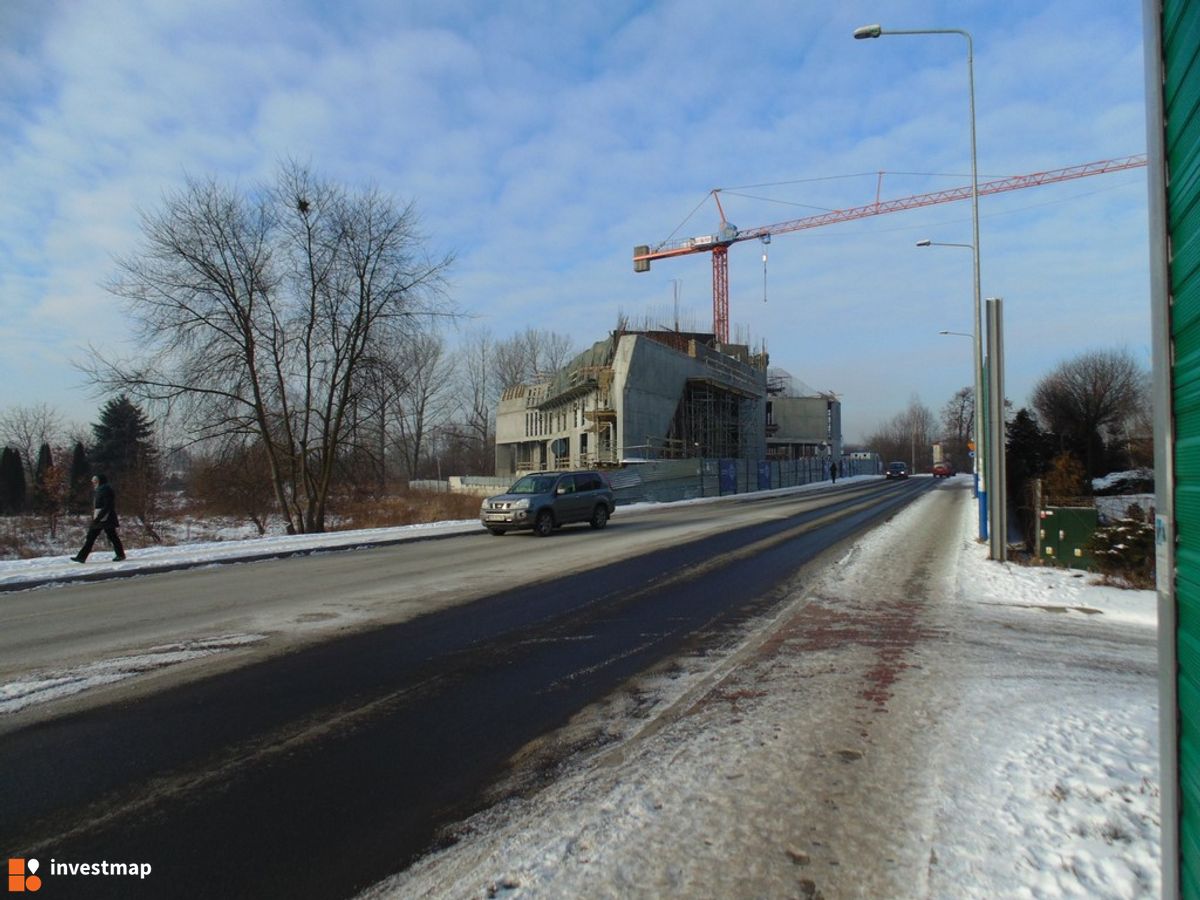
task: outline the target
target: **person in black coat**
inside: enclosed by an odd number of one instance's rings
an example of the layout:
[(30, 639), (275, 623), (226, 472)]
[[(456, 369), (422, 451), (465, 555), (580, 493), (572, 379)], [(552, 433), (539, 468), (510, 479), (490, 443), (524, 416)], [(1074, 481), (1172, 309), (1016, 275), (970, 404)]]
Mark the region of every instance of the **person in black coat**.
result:
[(85, 562), (99, 534), (103, 531), (114, 550), (114, 561), (121, 561), (125, 559), (124, 549), (117, 531), (119, 523), (115, 505), (115, 490), (108, 484), (107, 477), (103, 474), (96, 474), (92, 479), (94, 489), (94, 517), (89, 527), (84, 544), (79, 553), (70, 559), (80, 563)]

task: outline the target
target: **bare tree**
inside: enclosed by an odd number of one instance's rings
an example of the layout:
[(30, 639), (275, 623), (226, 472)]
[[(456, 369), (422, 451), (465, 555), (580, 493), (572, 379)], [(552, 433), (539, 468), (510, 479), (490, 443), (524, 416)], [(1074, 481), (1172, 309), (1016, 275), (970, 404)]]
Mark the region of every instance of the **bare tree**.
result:
[(524, 331), (513, 334), (510, 338), (494, 342), (492, 350), (492, 367), (494, 379), (499, 393), (521, 384), (533, 383), (550, 378), (568, 363), (573, 354), (571, 337), (562, 334), (527, 327)]
[(62, 418), (53, 407), (43, 403), (34, 405), (10, 407), (0, 417), (0, 444), (12, 447), (19, 451), (25, 470), (27, 483), (33, 485), (39, 449), (42, 445), (61, 443), (63, 428)]
[(573, 342), (569, 336), (554, 332), (528, 328), (520, 335), (525, 345), (531, 373), (535, 379), (546, 378), (552, 376), (566, 365), (573, 355)]
[(405, 390), (400, 394), (396, 408), (396, 420), (398, 431), (395, 442), (400, 448), (409, 479), (417, 478), (422, 460), (427, 451), (431, 429), (445, 417), (449, 410), (450, 388), (452, 381), (452, 362), (446, 353), (444, 343), (439, 335), (427, 334), (413, 346), (408, 371), (409, 377)]
[(273, 490), (289, 532), (323, 531), (328, 498), (368, 373), (388, 356), (382, 349), (409, 341), (422, 317), (453, 312), (433, 309), (451, 258), (429, 259), (412, 205), (402, 206), (373, 188), (354, 195), (295, 164), (283, 165), (273, 188), (244, 193), (214, 181), (188, 180), (184, 188), (166, 199), (163, 210), (141, 217), (145, 246), (139, 254), (122, 260), (110, 290), (125, 299), (146, 355), (133, 362), (111, 362), (95, 352), (93, 362), (83, 367), (101, 388), (124, 391), (182, 414), (193, 441), (251, 435), (261, 443)]
[(501, 394), (510, 388), (530, 383), (534, 380), (534, 370), (530, 360), (527, 345), (520, 335), (515, 335), (510, 339), (492, 342), (490, 350), (491, 381), (494, 385), (497, 393)]
[(1122, 434), (1124, 427), (1136, 414), (1139, 407), (1148, 407), (1147, 375), (1129, 352), (1124, 350), (1088, 352), (1064, 362), (1036, 384), (1031, 396), (1032, 403), (1046, 429), (1058, 437), (1061, 451), (1074, 453), (1081, 459), (1088, 479), (1105, 474), (1107, 443)]
[(883, 460), (907, 460), (914, 472), (928, 469), (932, 464), (932, 443), (935, 430), (935, 418), (931, 410), (924, 406), (917, 397), (913, 396), (907, 408), (879, 427), (867, 440), (867, 446), (879, 454)]
[(943, 431), (943, 440), (947, 448), (948, 454), (959, 466), (965, 465), (968, 458), (968, 442), (972, 437), (974, 425), (974, 391), (972, 386), (966, 386), (957, 391), (942, 409), (941, 420)]
[(488, 460), (495, 435), (492, 425), (496, 418), (494, 414), (500, 395), (498, 380), (494, 374), (494, 356), (497, 346), (489, 330), (481, 329), (472, 332), (458, 354), (458, 398), (459, 410), (472, 446), (473, 467), (481, 473), (490, 472), (496, 462)]

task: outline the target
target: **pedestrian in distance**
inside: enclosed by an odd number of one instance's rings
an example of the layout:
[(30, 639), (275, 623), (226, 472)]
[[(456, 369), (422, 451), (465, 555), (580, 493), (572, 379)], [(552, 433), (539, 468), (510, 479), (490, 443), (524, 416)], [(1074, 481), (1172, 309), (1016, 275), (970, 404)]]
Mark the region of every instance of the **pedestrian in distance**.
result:
[(836, 484), (836, 481), (838, 473), (838, 467), (836, 462), (832, 462), (830, 468), (831, 482)]
[(93, 506), (94, 517), (89, 527), (84, 544), (80, 551), (70, 559), (76, 562), (84, 563), (92, 549), (94, 543), (101, 532), (105, 534), (114, 551), (113, 561), (121, 561), (125, 559), (124, 549), (117, 530), (119, 525), (115, 502), (115, 492), (104, 474), (97, 474), (92, 477), (94, 492)]

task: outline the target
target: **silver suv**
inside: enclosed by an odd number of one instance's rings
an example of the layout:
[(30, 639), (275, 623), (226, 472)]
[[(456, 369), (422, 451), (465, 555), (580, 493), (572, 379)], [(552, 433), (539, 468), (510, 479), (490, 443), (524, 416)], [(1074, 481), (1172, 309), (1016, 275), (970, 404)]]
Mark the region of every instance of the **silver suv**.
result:
[(544, 472), (525, 475), (515, 482), (507, 493), (487, 498), (481, 505), (480, 522), (494, 535), (501, 535), (510, 530), (532, 529), (536, 535), (544, 537), (563, 524), (587, 521), (595, 530), (604, 528), (615, 509), (615, 497), (604, 476), (596, 471), (578, 472)]

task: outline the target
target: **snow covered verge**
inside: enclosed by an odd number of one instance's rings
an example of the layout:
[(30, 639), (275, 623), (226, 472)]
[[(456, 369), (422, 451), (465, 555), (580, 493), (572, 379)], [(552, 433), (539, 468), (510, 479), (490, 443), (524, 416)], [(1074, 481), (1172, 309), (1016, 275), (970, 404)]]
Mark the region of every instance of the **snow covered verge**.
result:
[[(1160, 892), (1154, 593), (1102, 587), (1076, 572), (993, 564), (973, 538), (973, 502), (959, 502), (958, 539), (948, 549), (946, 566), (929, 570), (929, 614), (909, 627), (912, 645), (904, 654), (860, 634), (839, 648), (787, 632), (789, 620), (853, 636), (854, 598), (879, 588), (879, 571), (901, 558), (936, 501), (934, 491), (864, 538), (761, 633), (676, 699), (663, 723), (602, 752), (531, 796), (509, 800), (465, 823), (454, 843), (366, 893), (364, 897), (897, 896), (952, 898), (1031, 897), (1149, 897)], [(879, 681), (876, 695), (846, 688), (863, 672)], [(890, 655), (893, 666), (885, 672), (876, 664)], [(799, 652), (779, 652), (790, 641)]]

